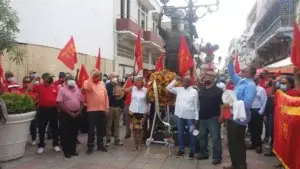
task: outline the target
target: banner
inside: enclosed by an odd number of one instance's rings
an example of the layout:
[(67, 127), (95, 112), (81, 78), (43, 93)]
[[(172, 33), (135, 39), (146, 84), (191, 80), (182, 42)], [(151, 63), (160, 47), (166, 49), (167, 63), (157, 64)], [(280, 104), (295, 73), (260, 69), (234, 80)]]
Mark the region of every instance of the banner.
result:
[(300, 169), (300, 111), (300, 97), (292, 97), (287, 95), (281, 91), (277, 91), (275, 95), (274, 123), (274, 144), (273, 151), (286, 169)]

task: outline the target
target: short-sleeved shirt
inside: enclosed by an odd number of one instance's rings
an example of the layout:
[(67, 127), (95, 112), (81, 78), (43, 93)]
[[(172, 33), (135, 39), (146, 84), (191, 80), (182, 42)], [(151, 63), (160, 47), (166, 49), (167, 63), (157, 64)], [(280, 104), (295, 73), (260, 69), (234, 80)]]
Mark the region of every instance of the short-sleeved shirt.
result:
[(56, 101), (61, 103), (64, 104), (65, 108), (69, 110), (70, 111), (74, 112), (79, 110), (83, 101), (83, 97), (81, 92), (77, 87), (71, 88), (67, 87), (69, 86), (63, 85), (65, 86), (61, 87), (58, 93)]
[(44, 83), (43, 84), (35, 85), (33, 87), (33, 91), (38, 94), (39, 106), (42, 107), (50, 107), (48, 108), (56, 107), (57, 88), (57, 87), (53, 85), (48, 85)]

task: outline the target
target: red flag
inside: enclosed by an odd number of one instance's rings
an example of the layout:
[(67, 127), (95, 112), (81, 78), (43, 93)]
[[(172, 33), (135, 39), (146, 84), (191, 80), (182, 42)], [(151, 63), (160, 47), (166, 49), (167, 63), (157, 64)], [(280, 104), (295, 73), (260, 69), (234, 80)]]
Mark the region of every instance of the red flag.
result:
[(162, 53), (156, 62), (155, 69), (157, 71), (164, 69), (163, 58), (164, 60), (164, 53)]
[(78, 77), (78, 79), (77, 84), (79, 88), (83, 87), (83, 84), (85, 80), (88, 80), (89, 76), (85, 66), (86, 65), (82, 64)]
[(292, 97), (287, 95), (281, 91), (278, 91), (275, 95), (274, 124), (274, 146), (273, 151), (286, 169), (296, 169), (300, 168), (300, 163), (299, 159), (300, 155), (300, 137), (299, 133), (300, 123), (300, 97)]
[(58, 59), (64, 63), (69, 69), (74, 70), (75, 66), (75, 65), (77, 62), (77, 55), (74, 41), (73, 36), (72, 36), (70, 40), (68, 42), (60, 52), (58, 56)]
[(239, 61), (238, 54), (236, 54), (235, 58), (235, 62), (234, 69), (235, 67), (235, 72), (238, 73), (240, 72), (240, 68)]
[(186, 42), (186, 40), (184, 36), (181, 36), (180, 39), (180, 45), (178, 57), (180, 58), (178, 58), (179, 64), (178, 62), (179, 68), (179, 73), (182, 75), (180, 76), (184, 76), (189, 69), (193, 68), (194, 64), (193, 58), (191, 54), (188, 46)]
[(96, 65), (95, 68), (97, 68), (100, 72), (101, 60), (101, 50), (99, 47), (98, 56), (96, 61)]
[(135, 45), (135, 62), (137, 66), (137, 72), (139, 72), (142, 68), (143, 70), (143, 61), (142, 50), (141, 35), (141, 30), (140, 32), (139, 30), (138, 35)]
[(299, 28), (296, 22), (294, 22), (293, 31), (293, 38), (291, 50), (291, 61), (296, 67), (300, 68), (300, 50), (299, 52), (300, 46), (300, 33)]

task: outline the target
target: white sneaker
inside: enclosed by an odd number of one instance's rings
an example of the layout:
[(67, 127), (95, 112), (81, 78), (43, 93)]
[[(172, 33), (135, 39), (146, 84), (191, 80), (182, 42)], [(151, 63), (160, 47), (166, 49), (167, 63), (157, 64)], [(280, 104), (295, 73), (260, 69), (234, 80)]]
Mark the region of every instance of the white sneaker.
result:
[(38, 154), (42, 154), (44, 152), (44, 148), (40, 147), (42, 148), (38, 148), (37, 152)]
[(35, 140), (31, 142), (31, 145), (34, 146), (36, 145), (36, 141)]
[(53, 147), (55, 152), (60, 152), (61, 150), (59, 146), (54, 146), (56, 147)]

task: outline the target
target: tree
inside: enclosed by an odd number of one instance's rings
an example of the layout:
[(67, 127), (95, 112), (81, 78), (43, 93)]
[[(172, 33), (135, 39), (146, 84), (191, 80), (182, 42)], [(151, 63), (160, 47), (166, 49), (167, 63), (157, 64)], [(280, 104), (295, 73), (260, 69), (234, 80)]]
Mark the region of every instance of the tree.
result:
[(16, 39), (15, 34), (19, 32), (19, 30), (17, 26), (19, 22), (19, 17), (18, 19), (17, 13), (10, 5), (10, 0), (0, 0), (0, 51), (0, 55), (1, 55), (5, 52), (9, 52), (10, 56), (9, 56), (11, 61), (13, 61), (18, 65), (22, 64), (24, 59), (24, 52), (18, 48), (17, 41), (16, 43), (15, 37)]

